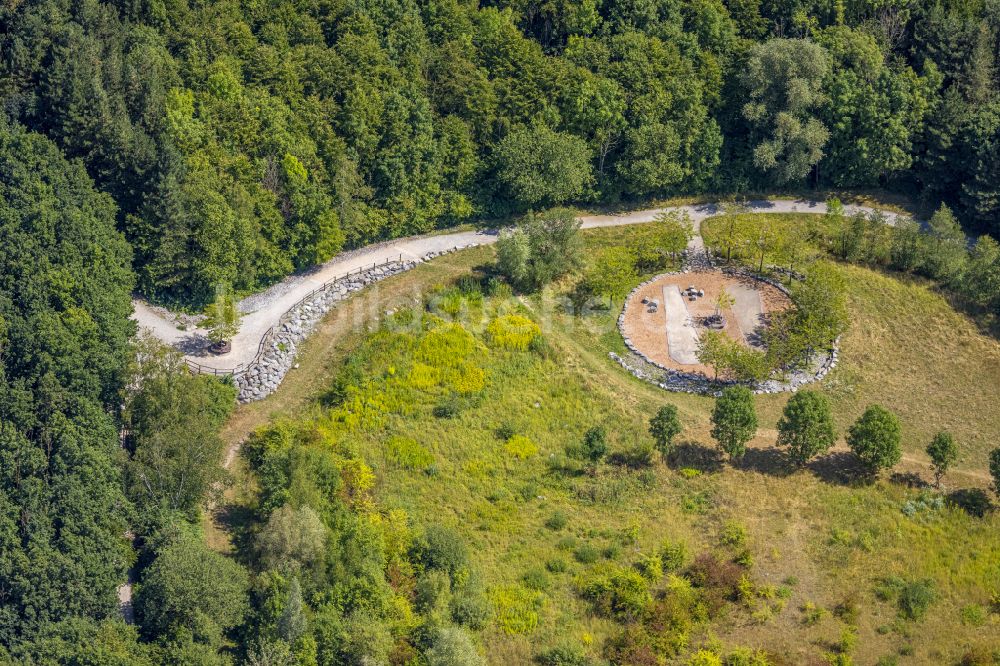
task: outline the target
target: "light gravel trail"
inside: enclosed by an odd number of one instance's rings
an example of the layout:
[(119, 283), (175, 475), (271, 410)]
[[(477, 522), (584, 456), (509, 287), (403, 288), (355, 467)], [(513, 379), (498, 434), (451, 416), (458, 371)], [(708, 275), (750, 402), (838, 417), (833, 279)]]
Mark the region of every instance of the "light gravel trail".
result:
[(662, 290), (664, 311), (666, 320), (666, 332), (668, 353), (675, 362), (686, 365), (696, 365), (699, 361), (698, 354), (699, 335), (694, 326), (680, 291), (676, 285), (665, 285)]
[[(494, 243), (498, 239), (495, 229), (434, 234), (390, 240), (342, 254), (307, 272), (293, 275), (261, 292), (243, 299), (238, 306), (244, 314), (239, 332), (232, 341), (232, 352), (216, 357), (191, 350), (203, 348), (205, 331), (197, 328), (180, 329), (170, 314), (139, 299), (133, 300), (134, 318), (140, 328), (167, 344), (187, 352), (186, 358), (207, 367), (226, 370), (248, 363), (256, 355), (261, 338), (289, 308), (314, 289), (336, 277), (363, 267), (399, 258), (418, 261), (425, 255), (464, 247)], [(687, 211), (695, 225), (721, 211), (716, 204), (698, 204), (644, 210), (615, 214), (580, 216), (581, 228), (586, 229), (620, 226), (652, 222), (659, 213), (671, 211)], [(752, 201), (746, 204), (751, 213), (826, 213), (826, 203), (816, 201), (775, 199)], [(859, 212), (871, 213), (876, 209), (862, 206), (844, 205), (844, 214), (849, 215)], [(890, 223), (897, 221), (898, 214), (884, 211)]]

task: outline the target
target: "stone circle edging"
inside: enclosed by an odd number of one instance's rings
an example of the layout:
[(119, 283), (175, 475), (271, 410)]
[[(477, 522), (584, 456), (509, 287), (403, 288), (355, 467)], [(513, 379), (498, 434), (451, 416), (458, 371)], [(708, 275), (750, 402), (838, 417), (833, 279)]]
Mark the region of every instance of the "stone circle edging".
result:
[[(624, 329), (625, 309), (630, 298), (640, 289), (661, 278), (693, 273), (687, 270), (660, 273), (636, 285), (627, 295), (617, 322), (617, 327), (627, 349), (644, 363), (653, 366), (664, 373), (664, 378), (658, 379), (647, 372), (630, 364), (627, 358), (610, 351), (609, 356), (635, 377), (667, 391), (708, 394), (719, 394), (721, 387), (749, 384), (732, 380), (713, 380), (700, 373), (685, 372), (664, 365), (650, 358), (637, 348), (626, 334)], [(781, 382), (771, 379), (749, 385), (754, 394), (770, 394), (784, 392), (795, 392), (804, 385), (823, 379), (838, 363), (840, 336), (829, 351), (814, 353), (809, 364), (813, 369), (806, 372), (795, 372), (790, 380)], [(718, 270), (724, 274), (741, 277), (768, 284), (791, 298), (790, 290), (779, 281), (739, 268), (725, 267)], [(798, 274), (790, 273), (793, 277), (802, 278)]]

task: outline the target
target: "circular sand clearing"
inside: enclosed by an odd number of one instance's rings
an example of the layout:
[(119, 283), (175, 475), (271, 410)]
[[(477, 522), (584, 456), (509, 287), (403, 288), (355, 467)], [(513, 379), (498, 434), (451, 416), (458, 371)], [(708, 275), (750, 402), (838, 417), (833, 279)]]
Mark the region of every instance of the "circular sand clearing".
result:
[[(711, 375), (711, 370), (697, 361), (698, 340), (703, 333), (714, 328), (722, 331), (730, 338), (746, 345), (760, 347), (760, 334), (770, 314), (792, 307), (792, 303), (788, 296), (772, 285), (745, 277), (713, 271), (663, 275), (633, 291), (625, 304), (622, 334), (631, 341), (634, 348), (648, 359), (668, 368)], [(722, 310), (723, 328), (716, 318), (718, 296), (724, 288), (734, 303)]]

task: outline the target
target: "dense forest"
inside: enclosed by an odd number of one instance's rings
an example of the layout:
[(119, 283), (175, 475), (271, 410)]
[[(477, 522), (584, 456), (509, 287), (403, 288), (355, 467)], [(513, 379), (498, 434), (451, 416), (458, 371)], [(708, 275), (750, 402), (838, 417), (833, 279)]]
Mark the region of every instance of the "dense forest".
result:
[[(188, 373), (174, 354), (136, 340), (129, 298), (136, 290), (159, 302), (199, 307), (223, 285), (246, 294), (352, 247), (465, 222), (487, 221), (562, 204), (618, 204), (678, 195), (834, 188), (894, 188), (933, 206), (947, 202), (968, 230), (1000, 235), (1000, 0), (529, 0), (486, 2), (372, 0), (7, 0), (0, 10), (0, 663), (177, 664), (292, 663), (291, 654), (271, 654), (274, 645), (295, 646), (297, 663), (369, 663), (349, 656), (388, 641), (386, 628), (364, 618), (394, 609), (390, 578), (417, 572), (450, 595), (447, 609), (426, 603), (424, 621), (443, 614), (475, 629), (484, 603), (465, 545), (446, 529), (410, 534), (391, 520), (374, 526), (354, 505), (372, 479), (343, 473), (344, 460), (317, 445), (316, 425), (276, 427), (250, 443), (249, 463), (274, 502), (258, 508), (262, 545), (248, 566), (210, 550), (198, 530), (201, 508), (222, 483), (220, 429), (234, 401), (232, 386)], [(116, 590), (137, 570), (134, 624), (122, 622)], [(320, 646), (301, 627), (304, 594), (323, 609)]]
[(949, 204), (980, 231), (1000, 231), (999, 3), (994, 0), (583, 0), (579, 2), (508, 2), (299, 0), (282, 2), (131, 0), (118, 2), (10, 1), (0, 8), (0, 98), (8, 118), (51, 138), (67, 158), (82, 160), (98, 188), (113, 197), (117, 227), (133, 246), (138, 288), (151, 297), (173, 302), (204, 303), (220, 283), (246, 293), (349, 248), (375, 240), (562, 203), (610, 203), (697, 192), (744, 193), (772, 189), (893, 187)]

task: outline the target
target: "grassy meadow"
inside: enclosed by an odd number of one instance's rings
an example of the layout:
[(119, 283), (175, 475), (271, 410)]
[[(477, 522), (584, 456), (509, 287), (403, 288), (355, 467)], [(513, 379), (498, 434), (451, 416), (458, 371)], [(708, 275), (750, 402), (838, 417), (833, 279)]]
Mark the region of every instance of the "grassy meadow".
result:
[[(724, 464), (708, 434), (712, 398), (663, 392), (628, 375), (607, 356), (623, 347), (614, 324), (620, 304), (575, 317), (564, 308), (563, 284), (523, 299), (500, 290), (470, 288), (470, 279), (492, 261), (492, 249), (478, 248), (437, 259), (358, 294), (329, 316), (300, 352), (300, 365), (270, 399), (238, 408), (224, 432), (231, 445), (276, 421), (311, 429), (351, 462), (357, 510), (405, 517), (414, 531), (433, 521), (460, 532), (493, 606), (492, 618), (477, 638), (490, 664), (526, 664), (550, 647), (566, 645), (595, 659), (611, 657), (616, 663), (685, 663), (702, 649), (731, 658), (738, 647), (764, 651), (774, 664), (825, 664), (850, 656), (856, 664), (953, 663), (1000, 647), (1000, 511), (976, 516), (919, 484), (931, 478), (924, 447), (936, 431), (948, 428), (960, 442), (961, 454), (944, 492), (960, 499), (980, 495), (987, 486), (986, 453), (1000, 441), (1000, 344), (982, 334), (925, 283), (841, 264), (850, 285), (851, 326), (841, 342), (841, 364), (816, 388), (829, 395), (841, 433), (873, 401), (897, 412), (903, 424), (904, 459), (895, 478), (864, 486), (853, 481), (851, 457), (843, 444), (805, 470), (789, 473), (773, 443), (785, 395), (757, 397), (761, 428), (742, 466)], [(255, 482), (237, 456), (233, 483), (209, 533), (219, 550), (250, 528), (238, 518), (257, 502)], [(651, 448), (647, 419), (666, 401), (677, 405), (684, 427), (679, 457), (668, 466)], [(644, 232), (641, 227), (585, 231), (590, 257)], [(576, 454), (585, 432), (596, 425), (606, 429), (609, 451), (604, 461), (592, 465)], [(701, 579), (687, 572), (710, 569)]]

